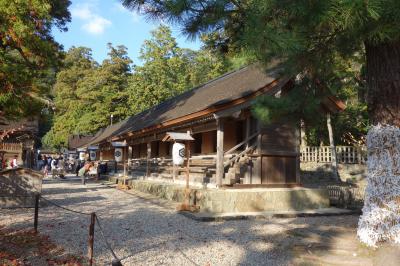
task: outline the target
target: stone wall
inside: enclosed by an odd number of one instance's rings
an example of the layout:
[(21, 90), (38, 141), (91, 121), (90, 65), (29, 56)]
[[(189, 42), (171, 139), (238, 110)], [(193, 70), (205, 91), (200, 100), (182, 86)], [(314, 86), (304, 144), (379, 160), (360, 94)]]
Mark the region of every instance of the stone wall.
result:
[[(191, 202), (200, 207), (200, 212), (213, 213), (261, 212), (266, 211), (277, 212), (309, 210), (329, 207), (329, 202), (328, 191), (324, 189), (296, 188), (281, 188), (239, 189), (210, 189), (192, 188), (190, 194)], [(168, 200), (179, 202), (184, 202), (184, 186), (153, 181), (145, 180), (132, 180), (127, 181), (128, 185), (134, 189), (142, 192), (149, 193)], [(111, 181), (118, 182), (115, 177), (111, 177)]]
[[(301, 177), (301, 183), (308, 185), (317, 185), (323, 183), (328, 183), (335, 182), (332, 172), (331, 165), (330, 163), (304, 162), (300, 163)], [(361, 183), (365, 182), (366, 174), (366, 164), (338, 164), (338, 170), (340, 178), (342, 182)]]
[(29, 169), (18, 168), (0, 171), (0, 208), (21, 207), (34, 207), (34, 197), (36, 193), (41, 193), (42, 181), (43, 176), (42, 173)]

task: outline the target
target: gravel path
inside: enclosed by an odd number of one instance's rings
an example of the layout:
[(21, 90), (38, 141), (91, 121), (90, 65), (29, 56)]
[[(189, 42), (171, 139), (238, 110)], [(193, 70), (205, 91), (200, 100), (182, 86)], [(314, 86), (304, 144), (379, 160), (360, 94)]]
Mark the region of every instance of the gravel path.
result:
[[(355, 230), (357, 222), (357, 216), (314, 217), (309, 218), (243, 220), (219, 222), (198, 222), (180, 215), (165, 201), (139, 197), (134, 194), (125, 193), (101, 184), (89, 183), (85, 186), (81, 185), (79, 179), (64, 181), (48, 181), (43, 184), (43, 195), (62, 206), (83, 212), (96, 212), (112, 247), (124, 265), (265, 265), (296, 265), (298, 247), (306, 247), (315, 243), (323, 244), (325, 249), (335, 246), (342, 235), (351, 235), (349, 241), (354, 242)], [(87, 254), (87, 243), (89, 216), (72, 213), (44, 203), (39, 215), (39, 232), (49, 235), (52, 240), (64, 247), (66, 251), (77, 254)], [(32, 226), (33, 209), (4, 210), (0, 208), (0, 225), (16, 228), (24, 228)], [(95, 257), (97, 265), (109, 265), (113, 255), (107, 250), (96, 225), (95, 240)]]

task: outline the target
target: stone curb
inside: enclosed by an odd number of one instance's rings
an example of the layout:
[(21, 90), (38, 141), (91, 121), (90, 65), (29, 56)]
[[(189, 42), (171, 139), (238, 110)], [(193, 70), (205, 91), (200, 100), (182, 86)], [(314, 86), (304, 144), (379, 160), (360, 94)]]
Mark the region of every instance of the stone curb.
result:
[(194, 220), (204, 222), (226, 221), (241, 220), (255, 220), (260, 219), (283, 218), (309, 217), (331, 216), (354, 215), (360, 215), (362, 210), (351, 210), (344, 209), (334, 212), (328, 212), (324, 211), (308, 213), (307, 212), (291, 213), (286, 213), (256, 214), (236, 214), (229, 215), (219, 214), (215, 215), (211, 214), (194, 213), (186, 211), (177, 211), (177, 213)]

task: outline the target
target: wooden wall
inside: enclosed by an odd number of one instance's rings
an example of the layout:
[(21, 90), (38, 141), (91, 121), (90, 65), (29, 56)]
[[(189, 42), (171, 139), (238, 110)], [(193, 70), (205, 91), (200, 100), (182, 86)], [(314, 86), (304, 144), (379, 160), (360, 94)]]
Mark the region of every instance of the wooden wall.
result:
[(114, 154), (114, 149), (110, 149), (108, 150), (102, 150), (100, 153), (100, 159), (103, 160), (113, 160), (115, 159)]
[(140, 158), (140, 144), (136, 144), (138, 145), (133, 145), (132, 148), (132, 158), (136, 159)]
[(170, 143), (168, 142), (160, 142), (159, 145), (159, 157), (169, 157), (170, 155), (170, 150), (169, 152), (170, 147)]
[(159, 157), (159, 143), (161, 142), (157, 141), (153, 141), (152, 143), (151, 141), (151, 158), (154, 158)]
[(202, 134), (201, 153), (204, 154), (211, 154), (216, 152), (216, 131), (215, 130), (211, 131), (203, 132)]
[(223, 148), (224, 146), (224, 151), (227, 151), (233, 147), (237, 144), (237, 132), (236, 123), (233, 119), (233, 121), (226, 120), (224, 123), (224, 141)]
[(261, 157), (258, 163), (261, 163), (261, 167), (259, 168), (261, 177), (260, 180), (262, 184), (274, 184), (299, 183), (299, 144), (300, 146), (299, 128), (294, 125), (279, 123), (261, 127), (261, 134), (259, 137), (259, 147), (258, 152)]
[(147, 143), (141, 143), (140, 145), (139, 154), (139, 158), (146, 158), (147, 156)]

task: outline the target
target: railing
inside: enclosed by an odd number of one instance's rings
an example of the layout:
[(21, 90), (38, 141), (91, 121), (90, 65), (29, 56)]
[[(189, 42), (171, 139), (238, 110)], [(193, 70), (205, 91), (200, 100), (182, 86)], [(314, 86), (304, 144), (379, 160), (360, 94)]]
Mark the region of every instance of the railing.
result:
[[(362, 146), (358, 147), (352, 146), (336, 146), (336, 151), (337, 163), (354, 164), (364, 164), (367, 159), (366, 147)], [(301, 147), (301, 162), (315, 162), (328, 163), (332, 162), (332, 156), (331, 147), (327, 146), (307, 146), (305, 147)]]
[[(227, 159), (228, 160), (223, 163), (224, 168), (228, 167), (230, 165), (242, 156), (248, 153), (256, 148), (256, 144), (250, 145), (252, 144), (250, 144), (253, 139), (259, 135), (259, 132), (257, 131), (241, 142), (233, 147), (229, 150), (224, 153), (224, 158), (228, 155), (232, 155), (231, 157)], [(236, 151), (241, 147), (245, 145), (249, 146), (244, 149), (244, 150), (237, 154), (231, 154)]]
[(365, 186), (357, 187), (343, 187), (335, 185), (327, 186), (328, 193), (331, 205), (348, 208), (354, 209), (355, 208), (361, 209), (363, 205), (365, 196)]
[(0, 151), (11, 152), (21, 152), (23, 147), (22, 144), (23, 143), (13, 143), (1, 142), (0, 145)]

